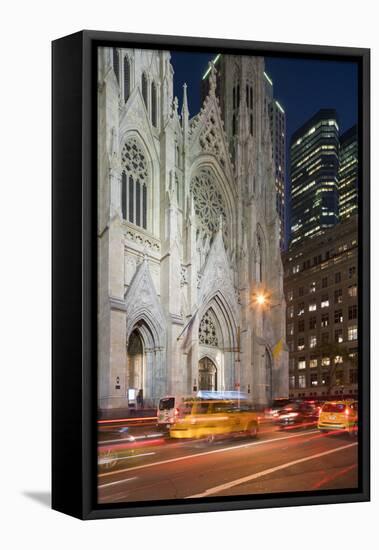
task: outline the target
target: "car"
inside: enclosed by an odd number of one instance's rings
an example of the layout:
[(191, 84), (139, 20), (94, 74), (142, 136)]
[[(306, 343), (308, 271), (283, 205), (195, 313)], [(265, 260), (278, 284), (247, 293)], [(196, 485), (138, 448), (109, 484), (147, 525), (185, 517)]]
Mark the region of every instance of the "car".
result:
[(319, 413), (319, 409), (315, 403), (307, 402), (299, 402), (301, 401), (289, 404), (278, 412), (274, 420), (276, 425), (281, 429), (289, 428), (294, 426), (311, 427), (317, 424)]
[(272, 401), (271, 407), (265, 409), (265, 416), (271, 419), (275, 419), (278, 415), (279, 411), (286, 407), (286, 406), (296, 402), (296, 400), (288, 398), (277, 398)]
[(159, 399), (157, 410), (157, 428), (160, 430), (168, 430), (170, 426), (174, 421), (176, 416), (178, 413), (178, 404), (182, 400), (176, 396), (170, 395)]
[(179, 406), (177, 415), (174, 422), (170, 427), (169, 433), (171, 438), (176, 439), (198, 439), (203, 438), (210, 442), (214, 441), (215, 439), (234, 436), (246, 435), (253, 438), (257, 436), (259, 425), (259, 421), (257, 412), (253, 410), (252, 405), (244, 400), (219, 400), (215, 399), (207, 400), (194, 398), (186, 400)]
[(335, 431), (348, 433), (352, 436), (357, 435), (358, 425), (358, 402), (354, 400), (338, 400), (334, 401), (326, 401), (323, 405), (320, 412), (317, 426), (320, 432), (324, 432)]

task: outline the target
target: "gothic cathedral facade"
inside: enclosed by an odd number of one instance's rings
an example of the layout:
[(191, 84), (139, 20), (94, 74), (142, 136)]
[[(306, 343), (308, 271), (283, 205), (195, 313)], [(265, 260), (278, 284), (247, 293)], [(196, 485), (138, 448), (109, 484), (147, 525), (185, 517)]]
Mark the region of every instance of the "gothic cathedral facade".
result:
[[(269, 122), (263, 77), (264, 59), (257, 57), (221, 55), (211, 64), (203, 82), (204, 101), (199, 113), (190, 118), (185, 84), (181, 111), (173, 92), (174, 73), (169, 51), (99, 48), (98, 72), (98, 409), (128, 409), (132, 389), (142, 391), (145, 406), (155, 406), (159, 398), (166, 395), (192, 395), (198, 390), (240, 390), (250, 395), (254, 403), (265, 406), (274, 398), (288, 395), (288, 353), (285, 343), (285, 302), (283, 292), (283, 273), (279, 243), (279, 221), (276, 211), (276, 194)], [(263, 292), (268, 302), (261, 306), (254, 298)]]

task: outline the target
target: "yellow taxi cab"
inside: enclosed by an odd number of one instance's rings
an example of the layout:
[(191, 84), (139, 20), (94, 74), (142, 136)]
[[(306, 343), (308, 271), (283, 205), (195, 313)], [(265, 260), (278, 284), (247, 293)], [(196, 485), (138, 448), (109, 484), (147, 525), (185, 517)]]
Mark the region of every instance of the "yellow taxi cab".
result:
[(320, 411), (318, 422), (318, 429), (321, 431), (343, 431), (353, 435), (357, 435), (358, 417), (358, 404), (356, 401), (346, 400), (339, 400), (335, 401), (328, 401), (324, 403)]
[(245, 401), (218, 399), (203, 400), (194, 398), (185, 400), (179, 405), (178, 412), (174, 422), (170, 427), (170, 438), (182, 439), (203, 438), (210, 442), (219, 437), (242, 435), (247, 435), (251, 437), (256, 437), (258, 432), (258, 414), (252, 410), (252, 406)]

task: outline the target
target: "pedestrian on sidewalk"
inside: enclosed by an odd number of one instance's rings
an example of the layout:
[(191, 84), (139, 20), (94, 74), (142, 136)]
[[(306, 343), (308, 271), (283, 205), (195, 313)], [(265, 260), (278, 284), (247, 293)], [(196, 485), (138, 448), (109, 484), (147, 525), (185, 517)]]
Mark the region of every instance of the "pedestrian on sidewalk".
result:
[(137, 395), (137, 405), (139, 409), (143, 409), (143, 391), (144, 390), (140, 389)]

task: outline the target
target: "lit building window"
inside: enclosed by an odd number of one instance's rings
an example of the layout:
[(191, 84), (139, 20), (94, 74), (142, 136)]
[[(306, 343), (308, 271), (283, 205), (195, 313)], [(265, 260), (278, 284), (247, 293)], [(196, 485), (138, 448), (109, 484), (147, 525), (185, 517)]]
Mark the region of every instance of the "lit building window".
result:
[(326, 314), (322, 314), (321, 319), (321, 326), (325, 328), (326, 327), (329, 325), (329, 315), (327, 312)]
[(343, 333), (342, 329), (339, 329), (335, 330), (335, 342), (338, 343), (342, 343), (343, 341)]
[(317, 373), (311, 373), (310, 376), (310, 382), (311, 386), (317, 386), (318, 384), (318, 377)]
[(302, 337), (298, 339), (298, 344), (297, 348), (299, 351), (304, 350), (305, 344), (304, 337), (303, 339)]
[(330, 357), (324, 356), (326, 357), (322, 357), (321, 364), (323, 367), (328, 366), (330, 366)]
[(357, 326), (350, 326), (352, 327), (348, 327), (348, 340), (351, 341), (357, 340), (358, 336), (358, 330)]
[(335, 303), (342, 303), (342, 289), (339, 289), (335, 291), (334, 296)]
[(311, 358), (310, 361), (309, 367), (312, 368), (316, 368), (318, 365), (318, 359), (316, 358)]
[(312, 282), (310, 283), (309, 292), (312, 293), (316, 292), (316, 282)]
[(317, 345), (317, 337), (313, 335), (309, 337), (309, 344), (310, 348), (315, 348)]
[(304, 375), (299, 375), (298, 380), (298, 384), (299, 388), (306, 388), (306, 376)]
[(298, 306), (297, 315), (300, 316), (304, 314), (305, 308), (305, 304), (303, 303), (299, 303)]
[(336, 310), (334, 314), (334, 321), (337, 325), (337, 323), (342, 323), (343, 321), (343, 313), (341, 309), (337, 310)]
[(306, 362), (305, 357), (301, 357), (300, 359), (299, 357), (298, 365), (298, 369), (305, 369), (306, 367)]
[(348, 289), (348, 293), (349, 297), (356, 297), (357, 295), (357, 285), (350, 285)]
[(327, 295), (321, 297), (321, 308), (329, 307), (329, 299)]
[(310, 304), (309, 305), (309, 311), (315, 311), (317, 309), (317, 305), (316, 303), (312, 303)]

